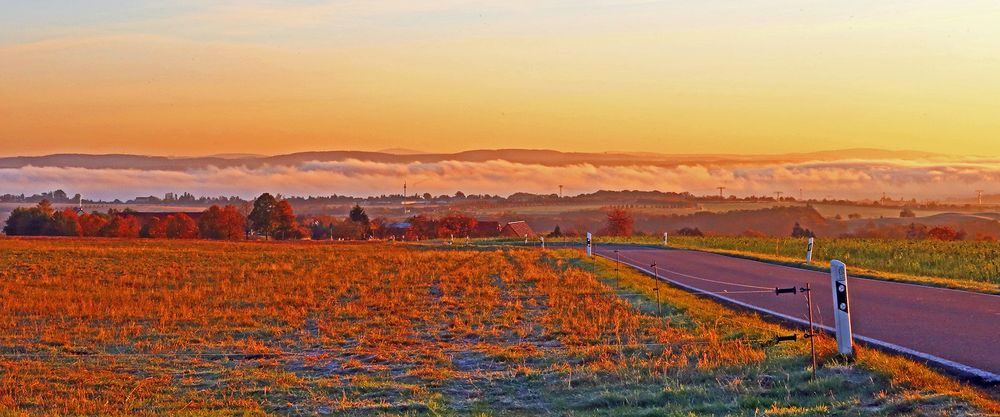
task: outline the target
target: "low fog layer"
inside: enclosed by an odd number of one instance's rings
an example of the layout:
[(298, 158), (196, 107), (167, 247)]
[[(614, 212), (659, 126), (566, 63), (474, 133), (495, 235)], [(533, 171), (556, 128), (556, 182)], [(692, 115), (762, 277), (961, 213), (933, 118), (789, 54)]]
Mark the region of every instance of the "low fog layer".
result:
[(252, 197), (266, 191), (292, 195), (329, 195), (334, 194), (363, 196), (401, 193), (404, 181), (410, 184), (409, 193), (452, 194), (457, 191), (506, 195), (516, 192), (555, 194), (561, 184), (568, 195), (603, 190), (633, 189), (690, 192), (697, 194), (715, 194), (717, 186), (725, 186), (727, 195), (772, 195), (777, 190), (796, 197), (801, 188), (806, 198), (877, 199), (884, 192), (894, 198), (936, 199), (973, 196), (978, 188), (989, 190), (1000, 180), (1000, 161), (968, 161), (849, 160), (806, 162), (754, 162), (719, 165), (708, 163), (679, 164), (674, 166), (636, 165), (603, 166), (585, 163), (555, 166), (499, 160), (481, 161), (447, 161), (393, 163), (348, 159), (340, 161), (316, 161), (283, 165), (203, 167), (180, 170), (158, 170), (32, 166), (0, 169), (0, 193), (31, 194), (58, 189), (80, 194), (89, 199), (128, 199), (136, 196), (159, 195), (169, 192), (190, 192), (196, 195)]

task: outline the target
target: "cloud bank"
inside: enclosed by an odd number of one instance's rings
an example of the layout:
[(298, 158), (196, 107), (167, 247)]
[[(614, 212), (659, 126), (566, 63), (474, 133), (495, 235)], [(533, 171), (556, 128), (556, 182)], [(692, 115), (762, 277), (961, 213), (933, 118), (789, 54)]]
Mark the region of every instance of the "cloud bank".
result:
[(550, 166), (495, 160), (483, 162), (454, 161), (399, 163), (384, 163), (350, 159), (341, 161), (309, 162), (291, 166), (239, 167), (209, 167), (179, 171), (124, 169), (98, 169), (30, 166), (0, 170), (0, 193), (31, 194), (59, 189), (94, 199), (126, 199), (146, 195), (160, 196), (168, 192), (190, 192), (196, 195), (252, 197), (263, 192), (281, 193), (285, 195), (329, 195), (334, 194), (363, 196), (401, 193), (404, 180), (412, 193), (452, 194), (456, 191), (508, 195), (516, 192), (555, 193), (562, 184), (568, 195), (603, 190), (653, 190), (715, 194), (717, 186), (725, 186), (727, 193), (738, 195), (773, 195), (777, 190), (797, 197), (800, 189), (806, 198), (875, 199), (885, 193), (894, 198), (936, 199), (973, 196), (977, 189), (992, 190), (1000, 181), (1000, 161), (920, 162), (896, 160), (853, 160), (795, 163), (728, 165), (724, 166), (698, 163), (668, 167), (646, 165), (624, 166), (597, 166), (589, 164)]

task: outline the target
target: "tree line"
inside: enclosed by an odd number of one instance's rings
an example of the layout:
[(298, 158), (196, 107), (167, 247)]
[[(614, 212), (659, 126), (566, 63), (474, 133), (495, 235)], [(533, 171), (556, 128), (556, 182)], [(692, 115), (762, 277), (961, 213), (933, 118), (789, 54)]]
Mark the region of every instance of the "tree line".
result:
[(195, 215), (196, 219), (190, 213), (167, 213), (151, 216), (130, 210), (83, 213), (73, 208), (56, 211), (48, 200), (42, 200), (36, 206), (15, 208), (7, 220), (3, 230), (8, 236), (57, 236), (184, 239), (199, 238), (219, 240), (239, 240), (254, 237), (282, 240), (304, 238), (309, 232), (297, 222), (292, 206), (286, 200), (279, 200), (270, 194), (266, 193), (255, 199), (252, 208), (248, 213), (233, 205), (220, 206), (214, 205)]

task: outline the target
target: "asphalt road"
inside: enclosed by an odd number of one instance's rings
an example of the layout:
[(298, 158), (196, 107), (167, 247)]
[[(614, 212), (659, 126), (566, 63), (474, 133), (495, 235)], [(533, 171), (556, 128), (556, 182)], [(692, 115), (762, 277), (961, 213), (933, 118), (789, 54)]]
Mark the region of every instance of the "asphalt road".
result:
[[(988, 382), (1000, 382), (1000, 296), (859, 278), (849, 276), (848, 281), (851, 316), (855, 340), (865, 342), (910, 355)], [(655, 261), (660, 278), (682, 286), (784, 318), (804, 322), (809, 318), (804, 295), (778, 295), (763, 290), (778, 287), (804, 287), (808, 282), (813, 290), (814, 316), (816, 322), (829, 328), (833, 326), (833, 299), (830, 274), (793, 268), (704, 252), (628, 246), (596, 246), (595, 254), (614, 260), (618, 248), (621, 261), (652, 274), (651, 264)]]

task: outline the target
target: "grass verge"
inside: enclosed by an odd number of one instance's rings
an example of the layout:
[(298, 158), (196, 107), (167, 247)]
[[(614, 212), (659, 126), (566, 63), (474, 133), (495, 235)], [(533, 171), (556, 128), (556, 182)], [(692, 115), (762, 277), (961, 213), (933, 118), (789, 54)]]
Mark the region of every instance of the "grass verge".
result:
[[(925, 365), (901, 356), (865, 347), (858, 347), (856, 357), (849, 361), (836, 354), (835, 340), (824, 334), (816, 338), (820, 368), (816, 380), (810, 380), (808, 373), (808, 341), (802, 340), (769, 351), (765, 359), (751, 365), (731, 367), (722, 372), (708, 371), (718, 381), (738, 381), (754, 396), (741, 401), (762, 403), (768, 415), (809, 415), (813, 414), (852, 415), (1000, 415), (1000, 393), (971, 385), (939, 373)], [(695, 330), (709, 323), (722, 338), (750, 335), (757, 337), (791, 333), (795, 331), (767, 321), (757, 313), (735, 310), (719, 303), (662, 282), (658, 287), (666, 318), (673, 323)], [(638, 307), (650, 313), (655, 313), (655, 283), (650, 277), (632, 268), (623, 267), (616, 273), (615, 262), (600, 258), (584, 259), (578, 251), (566, 250), (564, 256), (571, 257), (575, 266), (593, 271), (602, 281), (624, 294), (645, 294), (635, 301)], [(779, 375), (786, 381), (784, 385), (761, 386), (762, 375)], [(783, 401), (774, 401), (775, 388), (787, 394)], [(815, 398), (824, 394), (828, 396), (826, 401)], [(721, 398), (729, 394), (720, 391)]]

